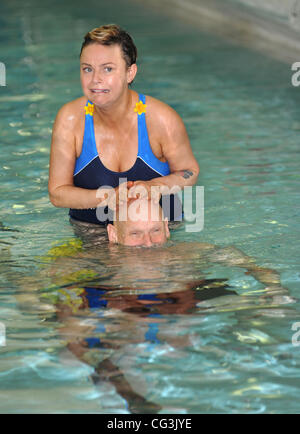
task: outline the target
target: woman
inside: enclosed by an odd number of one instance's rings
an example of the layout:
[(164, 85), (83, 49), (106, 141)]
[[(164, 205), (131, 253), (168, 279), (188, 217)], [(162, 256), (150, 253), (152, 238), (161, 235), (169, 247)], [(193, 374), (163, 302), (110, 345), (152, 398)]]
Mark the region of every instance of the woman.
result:
[(134, 198), (142, 186), (149, 195), (152, 186), (163, 187), (183, 187), (195, 184), (199, 171), (199, 167), (193, 155), (185, 127), (180, 117), (172, 108), (160, 101), (149, 96), (139, 95), (129, 88), (137, 73), (137, 50), (129, 34), (116, 25), (104, 25), (86, 34), (80, 53), (80, 77), (84, 96), (67, 103), (59, 110), (54, 123), (51, 148), (49, 182), (49, 193), (51, 202), (58, 207), (69, 207), (71, 217), (77, 220), (99, 224), (104, 223), (104, 219), (99, 219), (98, 207), (102, 207), (107, 203), (106, 196), (96, 193), (100, 186), (110, 186), (118, 193), (119, 181), (127, 181)]

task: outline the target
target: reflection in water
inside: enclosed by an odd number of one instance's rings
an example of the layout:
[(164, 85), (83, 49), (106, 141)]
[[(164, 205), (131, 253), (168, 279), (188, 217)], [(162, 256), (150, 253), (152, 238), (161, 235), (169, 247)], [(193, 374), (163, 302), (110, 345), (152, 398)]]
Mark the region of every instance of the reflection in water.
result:
[(0, 231), (7, 232), (19, 232), (19, 230), (10, 228), (6, 226), (0, 221)]
[[(197, 287), (173, 293), (145, 294), (132, 294), (128, 291), (116, 292), (111, 289), (107, 289), (102, 286), (95, 286), (83, 287), (80, 296), (83, 304), (77, 305), (76, 310), (83, 310), (85, 318), (90, 317), (90, 321), (84, 324), (72, 315), (72, 307), (61, 303), (57, 303), (57, 318), (64, 326), (59, 329), (62, 334), (69, 337), (76, 331), (77, 338), (68, 341), (68, 349), (81, 360), (93, 365), (96, 371), (92, 378), (96, 383), (109, 380), (115, 387), (117, 391), (126, 401), (131, 413), (155, 413), (160, 410), (160, 406), (147, 400), (142, 396), (134, 391), (121, 369), (112, 361), (111, 354), (115, 351), (122, 350), (122, 346), (131, 344), (146, 343), (149, 351), (153, 351), (157, 346), (167, 343), (174, 348), (183, 348), (190, 345), (189, 339), (164, 335), (164, 326), (170, 324), (171, 315), (193, 314), (196, 310), (198, 301), (236, 293), (227, 289), (226, 282), (221, 280), (202, 280)], [(114, 321), (107, 321), (105, 314), (109, 310), (120, 314), (114, 316)], [(76, 288), (69, 287), (67, 290), (71, 291)], [(125, 339), (124, 333), (125, 329), (127, 331)]]
[[(65, 243), (51, 248), (46, 256), (39, 258), (41, 269), (39, 275), (20, 281), (22, 288), (18, 294), (19, 307), (28, 312), (40, 312), (46, 322), (54, 323), (60, 339), (64, 341), (66, 348), (81, 361), (93, 367), (92, 379), (95, 385), (112, 384), (119, 395), (124, 398), (128, 410), (132, 413), (158, 413), (162, 407), (148, 397), (147, 384), (141, 372), (137, 383), (131, 375), (137, 357), (154, 356), (162, 350), (169, 359), (193, 347), (193, 327), (185, 328), (183, 318), (189, 315), (194, 319), (216, 311), (267, 308), (291, 301), (278, 282), (278, 274), (273, 270), (257, 267), (252, 260), (235, 248), (222, 249), (208, 244), (194, 243), (169, 243), (165, 246), (154, 248), (129, 248), (105, 244), (86, 247), (79, 239), (72, 239)], [(262, 284), (263, 288), (248, 296), (240, 297), (237, 290), (228, 285), (226, 277), (212, 279), (205, 277), (211, 265), (216, 263), (229, 267), (242, 267), (252, 273)]]
[[(291, 87), (291, 70), (285, 65), (192, 28), (146, 9), (143, 2), (89, 0), (89, 9), (83, 1), (61, 2), (29, 0), (23, 3), (12, 0), (2, 3), (0, 34), (8, 43), (1, 46), (9, 71), (9, 86), (1, 88), (1, 161), (0, 258), (0, 321), (6, 325), (7, 347), (0, 347), (0, 407), (9, 412), (24, 411), (109, 412), (126, 409), (117, 392), (100, 378), (96, 394), (93, 385), (87, 385), (87, 375), (102, 362), (103, 379), (115, 370), (109, 364), (116, 366), (135, 393), (162, 407), (164, 412), (178, 410), (186, 412), (299, 412), (299, 352), (291, 343), (291, 324), (299, 320), (299, 307), (283, 306), (284, 296), (269, 295), (265, 288), (233, 265), (228, 267), (214, 260), (209, 264), (204, 255), (185, 264), (158, 250), (153, 259), (157, 272), (152, 275), (150, 253), (140, 250), (129, 260), (127, 272), (125, 256), (121, 262), (105, 247), (85, 258), (86, 243), (78, 250), (76, 242), (56, 249), (48, 258), (37, 259), (54, 240), (73, 237), (66, 210), (57, 210), (49, 204), (47, 191), (49, 150), (54, 115), (63, 104), (80, 96), (78, 53), (82, 38), (92, 23), (122, 22), (131, 29), (140, 49), (140, 66), (135, 88), (169, 103), (184, 118), (196, 157), (202, 169), (199, 182), (206, 187), (205, 230), (198, 234), (176, 233), (176, 240), (209, 241), (226, 245), (236, 244), (282, 272), (285, 283), (295, 295), (299, 287), (299, 135), (300, 92)], [(180, 281), (212, 280), (216, 278), (226, 279), (237, 293), (198, 302), (193, 314), (180, 314), (182, 298), (174, 303), (166, 301), (176, 293), (187, 290), (191, 299), (205, 289), (187, 289)], [(84, 287), (106, 287), (102, 300), (115, 303), (115, 307), (83, 307)], [(86, 363), (75, 362), (71, 352), (62, 350), (77, 340), (95, 339), (102, 348), (90, 347), (85, 353)], [(134, 300), (147, 314), (121, 310), (128, 296), (146, 295), (156, 295), (153, 300)], [(160, 303), (179, 312), (155, 316)], [(186, 260), (187, 252), (178, 245), (178, 253)], [(59, 319), (59, 308), (66, 311), (64, 320)], [(136, 404), (137, 411), (143, 411), (145, 404)], [(36, 270), (42, 261), (43, 271)], [(111, 286), (115, 286), (114, 300)]]

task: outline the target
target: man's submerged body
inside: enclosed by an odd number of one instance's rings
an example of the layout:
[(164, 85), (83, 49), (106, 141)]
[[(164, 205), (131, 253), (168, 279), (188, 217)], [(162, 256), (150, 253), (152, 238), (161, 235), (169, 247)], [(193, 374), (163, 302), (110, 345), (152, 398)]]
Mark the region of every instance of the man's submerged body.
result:
[[(19, 297), (20, 304), (32, 310), (44, 308), (56, 314), (56, 320), (60, 323), (59, 336), (66, 341), (67, 348), (79, 359), (95, 368), (94, 383), (109, 381), (126, 401), (132, 413), (155, 413), (160, 410), (160, 406), (145, 399), (142, 389), (143, 377), (134, 386), (134, 379), (130, 379), (130, 366), (123, 366), (121, 361), (135, 361), (134, 355), (123, 356), (129, 348), (140, 348), (140, 344), (147, 344), (151, 353), (156, 345), (171, 349), (181, 350), (193, 344), (191, 334), (178, 335), (171, 323), (179, 321), (182, 315), (205, 315), (208, 307), (216, 304), (237, 311), (239, 302), (246, 308), (245, 300), (249, 308), (270, 307), (288, 303), (293, 301), (281, 285), (279, 274), (273, 270), (257, 266), (252, 259), (234, 247), (220, 247), (205, 243), (175, 243), (167, 241), (169, 234), (163, 214), (153, 227), (153, 220), (142, 219), (138, 224), (128, 221), (118, 225), (110, 225), (108, 232), (110, 242), (83, 249), (79, 242), (78, 249), (66, 246), (65, 251), (55, 247), (48, 257), (45, 267), (37, 277), (28, 281), (29, 296)], [(262, 284), (261, 292), (247, 298), (236, 295), (239, 288), (229, 288), (226, 282), (226, 270), (223, 279), (207, 279), (209, 270), (217, 265), (231, 269), (235, 267), (243, 269), (246, 274), (250, 274)], [(55, 285), (43, 293), (40, 281), (47, 278)], [(52, 304), (40, 302), (44, 295), (48, 298), (55, 294), (56, 301)], [(35, 297), (33, 288), (38, 289), (42, 298)], [(161, 226), (159, 234), (152, 232), (157, 225)], [(138, 235), (131, 231), (138, 227)]]
[[(144, 378), (133, 378), (132, 374), (139, 352), (148, 351), (150, 356), (155, 354), (155, 348), (163, 350), (166, 356), (174, 357), (177, 351), (182, 352), (193, 344), (193, 333), (187, 329), (182, 336), (176, 332), (177, 327), (187, 326), (186, 315), (198, 316), (202, 317), (218, 305), (217, 309), (237, 310), (248, 307), (257, 309), (275, 307), (291, 300), (280, 285), (279, 275), (275, 271), (257, 267), (251, 259), (234, 247), (221, 248), (203, 243), (169, 243), (155, 248), (135, 248), (113, 244), (104, 246), (100, 249), (79, 252), (72, 257), (59, 257), (47, 268), (56, 286), (55, 292), (60, 293), (60, 287), (63, 295), (55, 306), (56, 317), (60, 324), (59, 331), (61, 338), (65, 340), (68, 350), (80, 360), (94, 367), (95, 371), (92, 377), (96, 385), (108, 381), (114, 386), (118, 394), (126, 400), (130, 413), (156, 413), (162, 408), (157, 404), (146, 399), (145, 382)], [(242, 297), (237, 294), (238, 288), (230, 288), (226, 283), (226, 272), (224, 268), (224, 280), (208, 279), (207, 274), (216, 264), (230, 268), (238, 267), (252, 273), (263, 285), (259, 296), (256, 291), (252, 297)], [(65, 304), (79, 288), (76, 304)], [(83, 274), (78, 273), (78, 279), (68, 277), (81, 270)], [(84, 279), (84, 271), (91, 276)], [(134, 348), (137, 354), (130, 353)]]

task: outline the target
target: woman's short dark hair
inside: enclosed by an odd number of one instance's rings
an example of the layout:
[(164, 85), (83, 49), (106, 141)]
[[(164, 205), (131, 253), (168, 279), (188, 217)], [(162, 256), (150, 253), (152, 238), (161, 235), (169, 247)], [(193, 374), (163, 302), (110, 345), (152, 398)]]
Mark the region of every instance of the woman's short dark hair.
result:
[(124, 30), (119, 26), (115, 24), (108, 24), (94, 29), (87, 33), (84, 37), (84, 41), (81, 48), (80, 55), (81, 55), (83, 48), (91, 44), (96, 43), (103, 45), (110, 45), (117, 44), (121, 47), (122, 54), (128, 68), (129, 66), (136, 63), (137, 55), (137, 49), (130, 35)]

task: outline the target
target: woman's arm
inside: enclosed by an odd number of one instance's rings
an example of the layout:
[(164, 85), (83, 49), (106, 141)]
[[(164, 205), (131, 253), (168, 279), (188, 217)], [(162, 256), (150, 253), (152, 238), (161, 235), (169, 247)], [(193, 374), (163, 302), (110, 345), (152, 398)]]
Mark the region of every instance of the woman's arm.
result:
[(75, 136), (75, 129), (78, 116), (76, 113), (73, 102), (66, 104), (59, 110), (55, 120), (53, 128), (50, 158), (49, 180), (48, 187), (50, 199), (53, 205), (57, 207), (81, 209), (96, 208), (102, 200), (96, 197), (97, 190), (90, 190), (73, 186), (73, 175), (76, 157)]
[(147, 97), (147, 124), (150, 128), (150, 140), (155, 140), (160, 146), (163, 156), (169, 164), (171, 173), (169, 175), (155, 178), (149, 181), (141, 181), (135, 182), (135, 185), (144, 185), (149, 192), (152, 186), (160, 187), (161, 191), (165, 188), (167, 194), (169, 190), (173, 188), (175, 193), (178, 188), (178, 192), (186, 186), (191, 186), (196, 183), (199, 173), (199, 166), (193, 153), (185, 126), (181, 118), (176, 111), (167, 105), (151, 97)]

